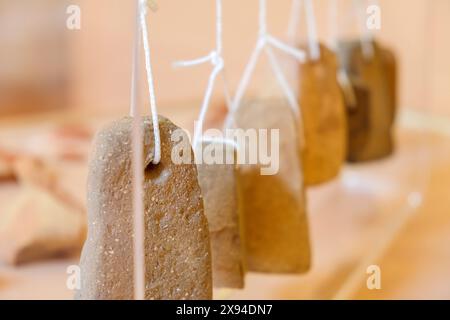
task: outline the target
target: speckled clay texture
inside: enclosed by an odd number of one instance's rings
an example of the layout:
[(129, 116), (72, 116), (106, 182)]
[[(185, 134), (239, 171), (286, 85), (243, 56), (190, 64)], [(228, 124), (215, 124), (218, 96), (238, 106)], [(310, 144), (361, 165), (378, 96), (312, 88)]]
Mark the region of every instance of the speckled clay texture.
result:
[[(393, 133), (392, 134), (396, 110), (396, 90), (396, 62), (395, 57), (392, 52), (379, 46), (375, 41), (374, 46), (374, 54), (373, 58), (369, 59), (364, 56), (362, 50), (361, 45), (359, 41), (352, 41), (340, 43), (339, 48), (339, 54), (342, 66), (348, 74), (352, 82), (357, 82), (367, 89), (368, 97), (368, 104), (359, 106), (366, 108), (369, 115), (369, 119), (367, 129), (367, 141), (363, 144), (350, 144), (347, 160), (354, 162), (361, 162), (380, 159), (392, 154), (394, 148)], [(355, 136), (351, 136), (350, 139), (357, 139), (356, 132)], [(357, 119), (350, 119), (351, 122)]]
[[(160, 117), (159, 121), (161, 130), (162, 158), (161, 163), (157, 165), (150, 164), (154, 151), (153, 128), (150, 118), (143, 119), (144, 144), (144, 178), (145, 238), (145, 299), (212, 299), (212, 283), (210, 245), (207, 221), (203, 211), (203, 202), (197, 178), (197, 172), (195, 164), (175, 165), (171, 159), (171, 150), (175, 143), (171, 141), (171, 133), (178, 128), (167, 119)], [(133, 255), (131, 141), (132, 119), (128, 117), (110, 124), (98, 133), (95, 139), (89, 165), (88, 188), (88, 215), (89, 223), (88, 238), (84, 246), (81, 259), (81, 289), (76, 294), (76, 299), (133, 299)]]

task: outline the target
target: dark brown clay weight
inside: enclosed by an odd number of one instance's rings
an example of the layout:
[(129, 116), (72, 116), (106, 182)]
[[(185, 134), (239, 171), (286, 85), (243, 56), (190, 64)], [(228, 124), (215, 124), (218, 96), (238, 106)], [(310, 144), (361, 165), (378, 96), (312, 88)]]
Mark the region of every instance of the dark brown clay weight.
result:
[[(392, 133), (396, 110), (396, 63), (394, 55), (389, 51), (380, 47), (378, 43), (374, 42), (374, 53), (372, 58), (365, 57), (363, 53), (360, 41), (351, 41), (339, 43), (339, 54), (342, 67), (358, 90), (362, 88), (368, 92), (363, 94), (369, 98), (360, 97), (359, 108), (364, 108), (368, 114), (367, 141), (363, 144), (351, 142), (347, 158), (352, 162), (361, 162), (380, 159), (388, 156), (392, 154), (394, 148), (393, 135)], [(355, 132), (350, 134), (350, 140), (359, 139), (358, 134)], [(349, 126), (361, 126), (364, 124), (353, 124)], [(368, 102), (365, 106), (363, 102), (366, 98)], [(348, 121), (357, 121), (355, 117)]]

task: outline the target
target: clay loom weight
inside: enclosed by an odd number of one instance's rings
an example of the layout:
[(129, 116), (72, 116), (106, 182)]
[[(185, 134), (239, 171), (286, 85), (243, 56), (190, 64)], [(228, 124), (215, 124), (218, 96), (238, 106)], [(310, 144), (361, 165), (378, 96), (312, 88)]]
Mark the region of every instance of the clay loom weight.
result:
[[(392, 133), (396, 109), (396, 63), (393, 54), (389, 51), (382, 49), (375, 41), (373, 44), (374, 50), (374, 54), (372, 58), (365, 57), (363, 53), (360, 41), (352, 41), (339, 43), (339, 54), (342, 66), (350, 78), (352, 82), (357, 82), (367, 89), (369, 97), (367, 106), (365, 106), (369, 115), (367, 142), (361, 147), (350, 149), (347, 157), (349, 161), (356, 162), (361, 162), (380, 159), (389, 156), (393, 151), (394, 145)], [(350, 139), (357, 139), (355, 136)]]
[[(203, 211), (203, 205), (200, 188), (198, 184), (196, 166), (192, 164), (173, 164), (171, 157), (171, 151), (175, 144), (171, 139), (171, 134), (178, 128), (167, 119), (160, 117), (161, 145), (162, 159), (158, 165), (151, 164), (154, 151), (153, 129), (151, 119), (147, 118), (143, 119), (144, 144), (143, 149), (145, 168), (143, 191), (145, 216), (145, 299), (212, 299), (212, 284), (210, 246), (207, 221)], [(110, 124), (98, 133), (95, 140), (89, 166), (88, 187), (88, 238), (84, 246), (81, 259), (81, 289), (76, 294), (76, 299), (133, 299), (133, 228), (131, 147), (132, 119), (128, 117)]]
[(394, 125), (398, 106), (397, 105), (397, 61), (394, 52), (389, 49), (385, 48), (380, 48), (381, 52), (381, 58), (384, 71), (385, 70), (387, 78), (387, 83), (389, 95), (389, 101), (391, 113), (391, 124)]
[(302, 152), (305, 180), (305, 185), (314, 185), (326, 182), (333, 179), (338, 175), (345, 160), (347, 151), (347, 123), (344, 100), (337, 78), (338, 63), (335, 54), (324, 46), (320, 44), (321, 52), (320, 58), (316, 61), (309, 58), (306, 62), (300, 65), (300, 86), (299, 103), (301, 109), (303, 127), (305, 139), (305, 145)]
[(370, 103), (369, 99), (370, 97), (368, 88), (359, 80), (349, 77), (345, 70), (341, 70), (338, 77), (345, 101), (348, 127), (347, 138), (348, 149), (347, 156), (347, 161), (353, 161), (355, 150), (363, 149), (368, 140), (370, 124), (369, 126), (370, 115), (369, 113)]
[[(304, 273), (310, 268), (310, 253), (309, 236), (305, 204), (303, 177), (295, 117), (284, 99), (274, 99), (257, 101), (244, 101), (241, 106), (234, 114), (234, 118), (237, 128), (246, 130), (273, 129), (279, 129), (280, 138), (279, 161), (279, 171), (274, 175), (261, 175), (262, 163), (241, 165), (239, 172), (243, 201), (244, 239), (248, 270), (257, 272), (276, 273)], [(257, 145), (261, 148), (261, 140)]]
[(240, 186), (238, 180), (236, 164), (227, 164), (227, 158), (236, 159), (236, 150), (234, 145), (225, 142), (217, 141), (211, 142), (203, 141), (203, 153), (214, 153), (215, 157), (219, 155), (221, 159), (216, 164), (203, 158), (203, 163), (198, 165), (198, 173), (199, 181), (202, 191), (205, 211), (208, 221), (211, 241), (213, 280), (213, 284), (215, 288), (230, 288), (241, 289), (244, 287), (245, 263), (243, 244), (241, 237), (242, 231), (242, 223), (240, 197)]

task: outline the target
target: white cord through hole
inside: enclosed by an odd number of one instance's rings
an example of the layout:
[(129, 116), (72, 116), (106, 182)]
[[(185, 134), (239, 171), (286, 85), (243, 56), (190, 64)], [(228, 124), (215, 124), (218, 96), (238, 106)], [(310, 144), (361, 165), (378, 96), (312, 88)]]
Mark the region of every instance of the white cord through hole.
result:
[(152, 163), (155, 164), (159, 164), (161, 157), (161, 144), (160, 135), (158, 114), (155, 94), (153, 74), (151, 60), (151, 54), (149, 42), (148, 37), (148, 28), (146, 19), (148, 10), (147, 3), (148, 5), (148, 0), (140, 0), (140, 21), (142, 32), (144, 50), (146, 71), (147, 75), (147, 81), (149, 93), (151, 112), (152, 119), (153, 125), (155, 149), (154, 156)]

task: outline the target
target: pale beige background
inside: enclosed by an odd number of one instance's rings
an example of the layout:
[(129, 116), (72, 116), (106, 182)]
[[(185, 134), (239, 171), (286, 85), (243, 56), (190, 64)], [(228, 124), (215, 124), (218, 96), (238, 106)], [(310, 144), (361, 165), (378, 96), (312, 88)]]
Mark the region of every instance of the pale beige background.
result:
[[(450, 115), (450, 29), (450, 0), (382, 0), (382, 29), (377, 36), (397, 52), (400, 63), (400, 101), (402, 106), (431, 111), (438, 115)], [(77, 107), (100, 111), (110, 111), (127, 112), (129, 95), (133, 1), (117, 0), (76, 0), (82, 10), (82, 30), (69, 32), (71, 51), (73, 85), (72, 98)], [(197, 100), (202, 96), (211, 66), (201, 66), (186, 70), (174, 70), (170, 64), (176, 60), (196, 57), (208, 53), (214, 46), (214, 0), (157, 0), (159, 9), (149, 15), (158, 99), (163, 106)], [(257, 0), (224, 0), (225, 55), (231, 86), (235, 87), (256, 40), (257, 24)], [(268, 0), (270, 30), (274, 35), (285, 37), (291, 0)], [(327, 40), (329, 33), (327, 0), (314, 0), (321, 39)], [(349, 0), (338, 0), (342, 9), (347, 7)], [(257, 86), (257, 80), (252, 87)]]

